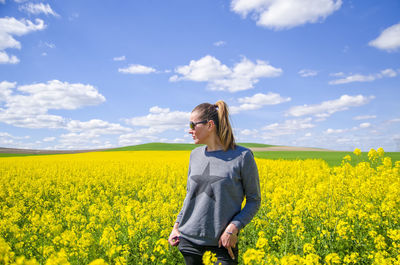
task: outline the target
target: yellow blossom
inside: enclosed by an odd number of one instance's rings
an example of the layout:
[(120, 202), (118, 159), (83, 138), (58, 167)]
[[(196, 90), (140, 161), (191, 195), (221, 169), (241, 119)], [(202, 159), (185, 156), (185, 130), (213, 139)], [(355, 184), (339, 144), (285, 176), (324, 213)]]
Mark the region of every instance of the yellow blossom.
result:
[(208, 265), (213, 265), (216, 261), (217, 263), (217, 258), (215, 253), (213, 253), (210, 251), (206, 251), (203, 255), (202, 259), (203, 263), (203, 264)]
[(361, 150), (358, 148), (354, 148), (356, 149), (352, 152), (357, 156), (361, 155)]

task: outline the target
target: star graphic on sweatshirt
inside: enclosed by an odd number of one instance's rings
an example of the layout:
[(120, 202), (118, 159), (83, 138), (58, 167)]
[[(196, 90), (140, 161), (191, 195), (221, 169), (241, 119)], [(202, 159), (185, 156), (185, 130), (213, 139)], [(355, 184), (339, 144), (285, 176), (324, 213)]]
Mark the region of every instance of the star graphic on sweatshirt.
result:
[(210, 165), (209, 163), (201, 175), (195, 175), (191, 176), (192, 180), (197, 183), (197, 184), (194, 189), (191, 198), (191, 200), (196, 198), (199, 195), (204, 192), (205, 193), (211, 198), (215, 201), (215, 197), (213, 189), (211, 185), (212, 184), (216, 182), (225, 179), (222, 177), (210, 175)]

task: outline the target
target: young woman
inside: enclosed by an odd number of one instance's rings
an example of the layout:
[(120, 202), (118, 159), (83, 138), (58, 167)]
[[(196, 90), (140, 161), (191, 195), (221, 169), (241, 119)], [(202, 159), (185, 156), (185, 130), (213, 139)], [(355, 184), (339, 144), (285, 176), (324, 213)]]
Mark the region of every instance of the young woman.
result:
[[(194, 108), (190, 117), (190, 132), (196, 144), (205, 144), (191, 151), (187, 184), (187, 194), (168, 240), (172, 246), (178, 245), (186, 264), (202, 264), (202, 256), (206, 250), (216, 254), (218, 260), (216, 264), (238, 264), (238, 249), (237, 244), (239, 231), (250, 222), (260, 207), (260, 192), (258, 170), (252, 153), (249, 149), (236, 145), (229, 120), (228, 108), (225, 102), (219, 101), (215, 104), (203, 103)], [(245, 196), (247, 202), (242, 210), (240, 207)]]

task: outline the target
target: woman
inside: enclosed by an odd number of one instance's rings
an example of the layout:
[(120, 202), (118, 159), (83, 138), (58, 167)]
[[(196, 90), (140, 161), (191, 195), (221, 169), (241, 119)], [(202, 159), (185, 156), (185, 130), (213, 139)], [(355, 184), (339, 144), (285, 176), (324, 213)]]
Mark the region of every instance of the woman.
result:
[[(186, 264), (202, 264), (202, 256), (206, 250), (215, 253), (218, 259), (217, 264), (237, 264), (238, 252), (237, 242), (239, 231), (250, 222), (260, 207), (260, 192), (258, 170), (252, 153), (249, 149), (236, 145), (229, 120), (228, 108), (225, 102), (219, 100), (215, 105), (207, 103), (201, 104), (194, 108), (190, 117), (190, 132), (195, 143), (205, 145), (195, 149), (191, 152), (189, 165), (186, 197), (168, 240), (172, 246), (179, 245), (179, 249), (183, 256)], [(241, 203), (246, 196), (246, 206), (241, 210)]]

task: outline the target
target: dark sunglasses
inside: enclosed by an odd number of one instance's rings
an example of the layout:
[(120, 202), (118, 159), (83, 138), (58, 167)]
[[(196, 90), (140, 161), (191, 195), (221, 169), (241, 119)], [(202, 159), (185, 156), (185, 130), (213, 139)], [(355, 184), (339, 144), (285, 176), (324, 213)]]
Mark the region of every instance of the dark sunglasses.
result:
[(194, 122), (191, 121), (189, 125), (190, 127), (190, 129), (194, 130), (197, 124), (204, 124), (208, 122), (207, 120), (202, 120), (204, 121)]

